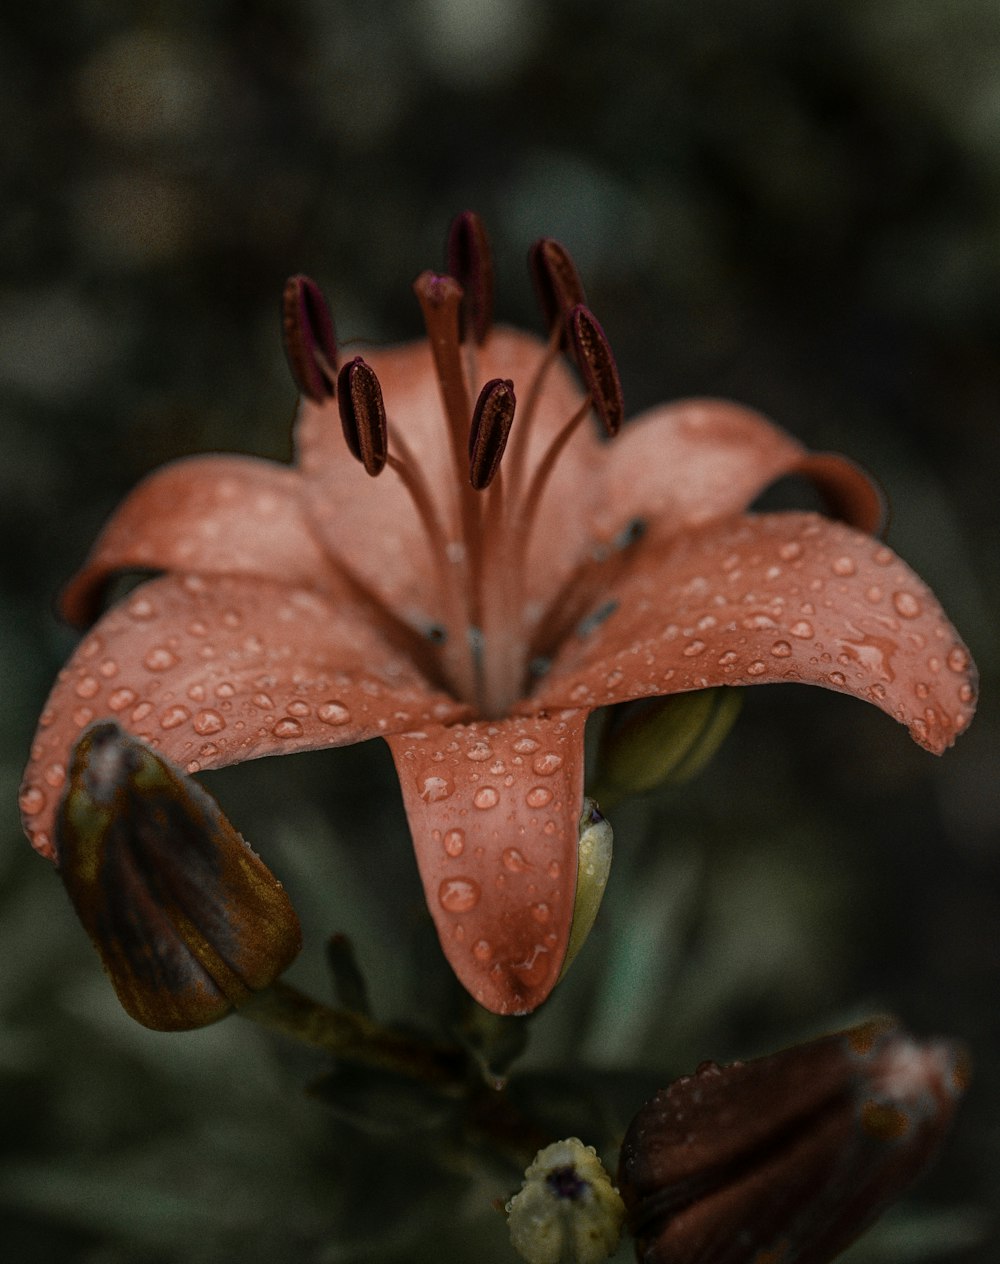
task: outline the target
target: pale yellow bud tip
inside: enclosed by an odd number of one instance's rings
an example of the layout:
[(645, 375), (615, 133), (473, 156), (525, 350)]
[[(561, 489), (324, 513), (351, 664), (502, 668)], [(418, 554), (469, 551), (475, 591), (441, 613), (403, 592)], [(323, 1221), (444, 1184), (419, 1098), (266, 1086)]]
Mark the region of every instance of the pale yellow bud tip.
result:
[(562, 978), (589, 935), (596, 919), (610, 874), (613, 850), (613, 829), (592, 798), (585, 798), (579, 825), (578, 862), (574, 909), (569, 941), (560, 976)]
[(624, 1204), (592, 1147), (586, 1146), (576, 1137), (554, 1143), (541, 1150), (526, 1171), (522, 1189), (506, 1205), (511, 1241), (516, 1251), (529, 1264), (599, 1264), (616, 1251), (625, 1215)]

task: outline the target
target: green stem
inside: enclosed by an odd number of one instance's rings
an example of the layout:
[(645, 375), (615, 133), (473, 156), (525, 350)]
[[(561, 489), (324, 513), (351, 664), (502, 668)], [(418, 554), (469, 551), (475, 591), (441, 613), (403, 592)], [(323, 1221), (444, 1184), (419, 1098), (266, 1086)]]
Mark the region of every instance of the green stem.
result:
[(309, 1046), (320, 1049), (341, 1059), (376, 1068), (446, 1089), (459, 1090), (467, 1081), (468, 1063), (464, 1053), (456, 1047), (437, 1044), (383, 1027), (364, 1015), (323, 1005), (287, 984), (277, 980), (238, 1009), (240, 1015)]

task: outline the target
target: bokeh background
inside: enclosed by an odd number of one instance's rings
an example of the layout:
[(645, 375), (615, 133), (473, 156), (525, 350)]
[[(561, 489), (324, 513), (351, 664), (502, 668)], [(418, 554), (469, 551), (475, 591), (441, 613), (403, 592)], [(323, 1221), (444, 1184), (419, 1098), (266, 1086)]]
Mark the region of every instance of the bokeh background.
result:
[[(119, 1010), (51, 869), (27, 850), (16, 819), (16, 787), (45, 692), (75, 639), (52, 615), (52, 600), (118, 499), (146, 471), (175, 455), (220, 449), (287, 458), (295, 394), (280, 351), (278, 301), (285, 276), (305, 270), (327, 288), (342, 336), (389, 340), (419, 332), (411, 277), (441, 263), (444, 228), (458, 209), (479, 209), (494, 235), (503, 318), (536, 322), (523, 256), (532, 238), (552, 234), (572, 248), (618, 356), (630, 409), (684, 394), (728, 395), (768, 412), (812, 447), (846, 450), (881, 477), (894, 506), (890, 541), (937, 590), (983, 669), (981, 715), (951, 753), (935, 761), (874, 709), (814, 689), (752, 689), (730, 742), (701, 779), (615, 813), (617, 861), (604, 913), (574, 972), (535, 1023), (522, 1075), (545, 1109), (608, 1152), (645, 1094), (704, 1059), (754, 1055), (877, 1011), (893, 1010), (921, 1034), (955, 1034), (971, 1048), (977, 1078), (938, 1167), (853, 1253), (857, 1261), (994, 1261), (1000, 1187), (1000, 815), (996, 776), (1000, 346), (1000, 11), (988, 0), (713, 0), (200, 0), (196, 3), (34, 0), (0, 15), (0, 520), (3, 590), (0, 623), (0, 1250), (9, 1261), (159, 1262), (511, 1259), (498, 1200), (518, 1185), (513, 1168), (459, 1143), (416, 1103), (356, 1082), (331, 1102), (303, 1094), (328, 1068), (233, 1018), (206, 1032), (168, 1037), (140, 1030)], [(323, 991), (322, 937), (337, 929), (352, 935), (380, 1017), (412, 1023), (445, 1013), (448, 988), (427, 923), (387, 753), (377, 744), (216, 773), (209, 788), (285, 881), (302, 913), (308, 944), (293, 977)]]

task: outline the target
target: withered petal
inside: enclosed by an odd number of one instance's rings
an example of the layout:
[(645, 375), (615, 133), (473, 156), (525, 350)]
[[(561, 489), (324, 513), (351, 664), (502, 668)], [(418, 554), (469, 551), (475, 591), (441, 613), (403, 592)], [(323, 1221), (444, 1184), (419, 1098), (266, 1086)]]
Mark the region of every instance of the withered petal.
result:
[(387, 739), (397, 768), (426, 898), (445, 954), (459, 979), (480, 1004), (499, 1014), (518, 1014), (533, 1010), (546, 998), (558, 978), (567, 947), (574, 906), (580, 811), (583, 797), (583, 712), (566, 711), (403, 733)]
[(976, 675), (967, 650), (927, 586), (888, 547), (845, 525), (808, 512), (737, 516), (669, 541), (646, 538), (638, 544), (635, 563), (603, 597), (617, 603), (613, 613), (597, 626), (569, 638), (529, 705), (588, 707), (715, 686), (797, 682), (814, 684), (868, 700), (907, 726), (915, 742), (938, 754), (948, 747), (971, 720), (976, 698)]
[(82, 730), (97, 719), (112, 719), (191, 773), (262, 756), (344, 745), (429, 723), (444, 723), (467, 717), (469, 708), (429, 686), (409, 657), (388, 644), (365, 609), (341, 591), (333, 599), (308, 590), (245, 577), (166, 576), (141, 586), (100, 620), (63, 669), (45, 706), (19, 798), (25, 829), (37, 850), (54, 859), (53, 816), (72, 748)]
[(310, 528), (301, 503), (301, 479), (297, 471), (262, 459), (236, 456), (204, 456), (176, 461), (147, 476), (122, 502), (103, 529), (85, 563), (61, 595), (61, 613), (74, 624), (84, 627), (97, 616), (104, 587), (116, 572), (128, 570), (155, 570), (255, 576), (321, 588), (329, 566)]

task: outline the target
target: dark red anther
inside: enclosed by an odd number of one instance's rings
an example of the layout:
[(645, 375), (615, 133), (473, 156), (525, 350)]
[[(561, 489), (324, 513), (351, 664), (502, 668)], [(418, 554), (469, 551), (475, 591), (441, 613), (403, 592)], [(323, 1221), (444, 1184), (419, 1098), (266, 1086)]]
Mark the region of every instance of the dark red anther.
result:
[(494, 379), (485, 384), (480, 393), (474, 411), (469, 440), (470, 480), (475, 490), (483, 490), (489, 486), (498, 471), (513, 420), (516, 400), (512, 380)]
[[(543, 238), (534, 243), (529, 252), (529, 267), (543, 317), (550, 332), (558, 325), (564, 326), (573, 308), (586, 302), (585, 291), (572, 257), (562, 244), (552, 238)], [(562, 339), (562, 346), (566, 345), (565, 330)]]
[(359, 355), (342, 367), (338, 380), (338, 404), (345, 440), (352, 455), (363, 464), (368, 474), (375, 476), (381, 472), (387, 462), (387, 423), (381, 387), (374, 371)]
[(483, 345), (492, 325), (494, 293), (494, 270), (490, 242), (481, 218), (475, 212), (467, 211), (455, 217), (450, 227), (447, 245), (447, 270), (462, 286), (464, 293), (460, 324), (461, 336), (463, 342), (470, 330), (477, 345)]
[(597, 412), (609, 436), (616, 435), (624, 419), (624, 406), (620, 381), (615, 358), (602, 328), (588, 308), (579, 303), (570, 311), (567, 327), (570, 344), (579, 370)]
[(648, 1101), (631, 1123), (623, 1143), (618, 1183), (627, 1208), (639, 1258), (647, 1264), (760, 1264), (764, 1261), (828, 1264), (926, 1167), (946, 1132), (968, 1077), (963, 1053), (945, 1041), (916, 1042), (890, 1020), (879, 1020), (757, 1060), (723, 1067), (707, 1062)]
[(320, 405), (336, 394), (337, 352), (334, 325), (322, 291), (316, 283), (305, 275), (295, 275), (287, 281), (283, 295), (283, 330), (285, 351), (292, 374), (301, 392)]

